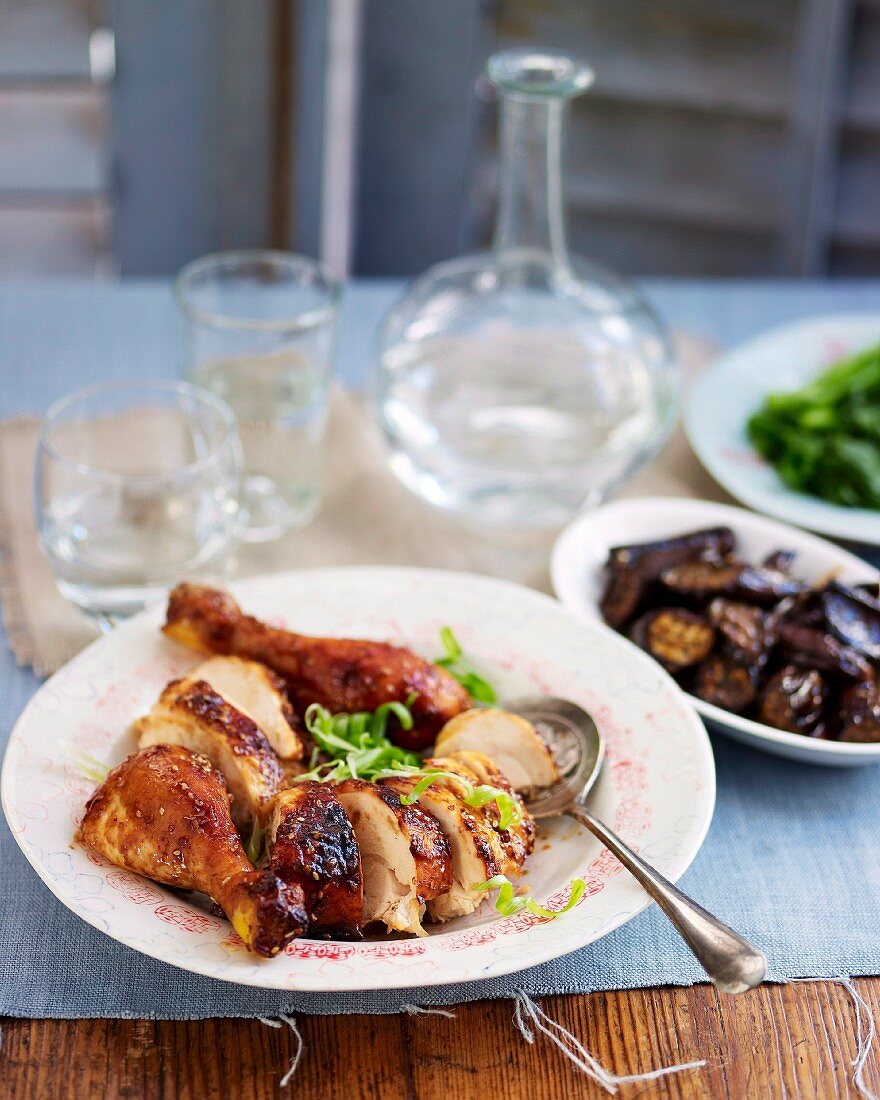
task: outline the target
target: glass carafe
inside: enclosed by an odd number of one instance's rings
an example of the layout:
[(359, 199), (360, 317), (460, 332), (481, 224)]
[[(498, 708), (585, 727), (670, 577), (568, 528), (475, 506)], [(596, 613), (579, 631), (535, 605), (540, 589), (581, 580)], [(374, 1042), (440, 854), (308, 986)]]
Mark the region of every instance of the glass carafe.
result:
[(526, 49), (501, 52), (488, 60), (488, 75), (500, 93), (500, 202), (492, 251), (438, 264), (419, 277), (382, 325), (373, 368), (372, 391), (381, 428), (390, 448), (392, 469), (403, 482), (432, 503), (491, 529), (545, 529), (562, 525), (576, 510), (594, 505), (657, 451), (674, 423), (679, 374), (663, 327), (632, 285), (595, 265), (568, 255), (561, 181), (561, 145), (566, 102), (590, 86), (593, 72), (582, 63), (561, 53)]

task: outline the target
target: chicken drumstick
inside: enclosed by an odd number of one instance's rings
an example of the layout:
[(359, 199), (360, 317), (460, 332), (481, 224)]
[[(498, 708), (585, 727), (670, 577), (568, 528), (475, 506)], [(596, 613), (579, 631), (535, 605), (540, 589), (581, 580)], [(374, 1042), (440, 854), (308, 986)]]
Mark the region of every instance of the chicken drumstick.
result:
[(122, 868), (171, 886), (205, 892), (221, 906), (248, 948), (268, 958), (278, 953), (289, 939), (304, 932), (308, 923), (302, 888), (283, 884), (271, 871), (256, 871), (245, 854), (230, 815), (230, 799), (222, 776), (204, 757), (178, 745), (157, 744), (131, 755), (113, 770), (89, 800), (76, 838)]
[(388, 736), (404, 747), (418, 749), (432, 744), (444, 723), (470, 706), (470, 695), (450, 674), (406, 649), (376, 641), (311, 637), (274, 628), (242, 613), (228, 593), (205, 586), (185, 583), (176, 587), (170, 594), (164, 632), (171, 637), (203, 652), (234, 655), (265, 663), (285, 680), (294, 706), (302, 712), (310, 703), (319, 703), (335, 712), (373, 711), (387, 701), (404, 701), (414, 695), (411, 709), (415, 723), (410, 731), (390, 727)]

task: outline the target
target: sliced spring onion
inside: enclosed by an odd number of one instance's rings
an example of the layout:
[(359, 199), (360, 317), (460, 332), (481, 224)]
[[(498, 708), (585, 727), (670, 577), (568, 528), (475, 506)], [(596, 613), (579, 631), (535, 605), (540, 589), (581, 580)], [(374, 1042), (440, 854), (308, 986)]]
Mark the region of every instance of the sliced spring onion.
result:
[(446, 654), (433, 662), (448, 672), (459, 681), (475, 701), (492, 706), (497, 704), (497, 694), (492, 686), (474, 667), (465, 657), (461, 646), (450, 627), (446, 626), (440, 630), (440, 640)]
[(96, 784), (103, 783), (110, 771), (110, 767), (89, 754), (66, 741), (61, 741), (60, 745), (70, 761), (83, 777)]
[(570, 896), (565, 905), (558, 909), (553, 910), (543, 907), (528, 895), (516, 895), (514, 886), (506, 876), (498, 875), (471, 888), (477, 891), (486, 892), (497, 889), (498, 894), (495, 900), (495, 910), (503, 916), (510, 916), (524, 910), (542, 918), (552, 919), (570, 910), (578, 903), (586, 888), (585, 881), (577, 877), (570, 882)]
[(379, 773), (373, 778), (419, 777), (417, 783), (407, 795), (401, 797), (401, 802), (406, 805), (413, 805), (429, 787), (436, 782), (443, 780), (455, 783), (463, 789), (462, 802), (476, 809), (494, 801), (498, 809), (498, 828), (504, 830), (522, 822), (522, 809), (517, 799), (508, 792), (500, 788), (485, 784), (475, 785), (456, 773), (450, 772), (439, 768), (423, 767), (412, 769), (393, 768), (386, 772)]
[(262, 853), (265, 831), (257, 817), (255, 817), (251, 834), (245, 849), (248, 858), (252, 864), (256, 865)]
[[(348, 778), (371, 779), (376, 772), (396, 766), (417, 767), (422, 761), (418, 755), (393, 744), (386, 735), (389, 719), (393, 716), (404, 730), (413, 729), (413, 719), (410, 707), (413, 701), (412, 695), (405, 703), (394, 701), (383, 704), (373, 712), (341, 713), (335, 715), (319, 704), (310, 705), (304, 715), (305, 724), (315, 743), (315, 750), (310, 761), (310, 770), (297, 777), (297, 781), (337, 781)], [(321, 753), (330, 759), (319, 763)]]

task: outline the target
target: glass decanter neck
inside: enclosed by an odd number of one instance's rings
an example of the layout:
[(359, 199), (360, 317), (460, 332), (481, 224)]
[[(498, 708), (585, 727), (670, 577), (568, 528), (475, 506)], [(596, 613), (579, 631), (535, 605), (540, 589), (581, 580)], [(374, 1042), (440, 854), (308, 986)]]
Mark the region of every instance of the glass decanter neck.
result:
[(568, 268), (562, 185), (562, 131), (566, 101), (589, 88), (594, 75), (586, 65), (561, 53), (526, 49), (505, 51), (490, 58), (487, 69), (489, 77), (501, 93), (500, 124), (499, 205), (494, 244), (495, 257), (502, 270), (519, 269), (535, 263), (560, 271)]

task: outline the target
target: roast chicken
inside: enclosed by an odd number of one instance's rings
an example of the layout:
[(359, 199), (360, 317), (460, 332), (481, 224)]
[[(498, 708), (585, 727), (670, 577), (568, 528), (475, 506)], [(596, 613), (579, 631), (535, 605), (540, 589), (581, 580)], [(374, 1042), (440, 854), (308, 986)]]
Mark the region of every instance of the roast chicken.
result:
[(335, 792), (352, 824), (360, 853), (364, 884), (362, 922), (364, 926), (380, 921), (388, 930), (425, 936), (422, 922), (426, 903), (450, 888), (453, 875), (450, 844), (436, 819), (418, 805), (406, 806), (401, 803), (399, 794), (390, 787), (356, 779), (349, 779), (335, 785)]
[(404, 648), (377, 641), (309, 637), (272, 627), (244, 614), (228, 593), (202, 585), (183, 583), (171, 591), (164, 630), (167, 635), (202, 652), (238, 656), (266, 664), (285, 680), (291, 701), (301, 714), (311, 703), (318, 703), (334, 712), (373, 711), (387, 701), (408, 701), (413, 718), (413, 729), (389, 728), (389, 736), (404, 747), (418, 749), (431, 745), (445, 722), (470, 706), (470, 696), (452, 675)]
[[(475, 887), (498, 875), (517, 877), (534, 845), (535, 825), (518, 792), (556, 781), (554, 760), (531, 724), (498, 709), (468, 709), (469, 696), (453, 677), (407, 650), (383, 643), (308, 637), (273, 628), (243, 614), (227, 593), (186, 583), (171, 592), (165, 633), (211, 656), (183, 678), (169, 682), (152, 709), (132, 725), (141, 749), (112, 771), (88, 803), (77, 837), (118, 865), (168, 885), (201, 891), (220, 904), (249, 949), (272, 956), (295, 934), (354, 938), (378, 923), (393, 932), (424, 936), (424, 919), (440, 922), (474, 912), (485, 896)], [(442, 771), (411, 806), (404, 802), (423, 775), (400, 774), (377, 781), (297, 779), (307, 740), (296, 712), (317, 701), (335, 713), (371, 711), (390, 700), (407, 701), (416, 722), (412, 731), (395, 730), (397, 741), (422, 746), (436, 741), (435, 756), (423, 762)], [(495, 798), (473, 807), (466, 800), (471, 789), (482, 784), (502, 790), (516, 805), (519, 819), (502, 827), (502, 810)], [(243, 836), (264, 842), (263, 853), (257, 870), (242, 847)]]
[(363, 883), (360, 853), (352, 825), (331, 785), (307, 780), (278, 793), (268, 809), (267, 846), (270, 854), (269, 867), (282, 881), (299, 887), (305, 895), (309, 914), (309, 929), (312, 933), (350, 937), (358, 935), (362, 925)]
[(132, 727), (141, 748), (156, 744), (179, 744), (205, 756), (223, 773), (232, 798), (232, 814), (236, 825), (243, 831), (249, 831), (266, 803), (274, 796), (282, 781), (282, 766), (264, 734), (252, 720), (215, 692), (206, 681), (189, 678), (170, 681), (149, 713), (135, 721)]
[(496, 802), (490, 801), (480, 810), (498, 835), (505, 857), (502, 873), (515, 876), (519, 874), (526, 859), (534, 847), (535, 823), (526, 810), (523, 800), (515, 791), (504, 775), (485, 754), (474, 751), (462, 751), (426, 761), (427, 766), (439, 766), (463, 776), (478, 785), (482, 784), (503, 790), (514, 800), (519, 810), (519, 820), (503, 829), (500, 823), (500, 811)]
[(230, 814), (230, 799), (223, 777), (205, 757), (176, 744), (154, 744), (134, 754), (113, 769), (89, 800), (76, 838), (119, 866), (169, 886), (206, 893), (221, 907), (248, 948), (263, 956), (275, 956), (291, 938), (304, 932), (308, 923), (304, 892), (298, 884), (285, 884), (269, 870), (257, 871), (244, 852)]
[(275, 753), (284, 761), (300, 761), (304, 755), (304, 746), (301, 724), (287, 698), (283, 681), (264, 664), (236, 657), (216, 656), (202, 663), (190, 672), (190, 678), (206, 681), (213, 690), (254, 722), (265, 736)]
[(493, 708), (489, 709), (469, 709), (451, 719), (444, 727), (437, 738), (435, 751), (444, 754), (454, 754), (463, 750), (475, 750), (487, 756), (515, 790), (522, 791), (551, 786), (559, 777), (555, 762), (548, 748), (531, 723), (517, 714)]

